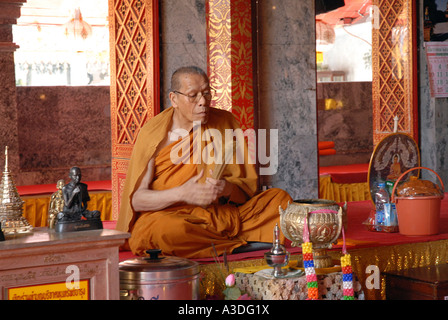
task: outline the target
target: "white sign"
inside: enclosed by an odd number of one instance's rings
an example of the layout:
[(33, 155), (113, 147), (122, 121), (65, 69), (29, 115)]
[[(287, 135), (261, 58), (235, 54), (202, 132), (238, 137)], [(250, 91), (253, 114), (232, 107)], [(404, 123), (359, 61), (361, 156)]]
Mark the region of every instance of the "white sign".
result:
[(448, 97), (448, 43), (442, 42), (425, 42), (426, 48), (426, 52), (428, 67), (430, 86), (431, 96), (437, 98)]

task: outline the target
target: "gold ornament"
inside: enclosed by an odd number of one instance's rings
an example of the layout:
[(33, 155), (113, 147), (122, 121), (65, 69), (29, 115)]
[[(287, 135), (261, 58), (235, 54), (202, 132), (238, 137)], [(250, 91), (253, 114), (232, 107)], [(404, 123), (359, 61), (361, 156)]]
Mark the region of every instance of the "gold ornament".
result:
[(0, 221), (2, 230), (5, 236), (10, 235), (28, 233), (34, 229), (23, 216), (23, 207), (24, 201), (21, 199), (8, 168), (8, 148), (6, 145), (5, 152), (5, 167), (0, 185)]

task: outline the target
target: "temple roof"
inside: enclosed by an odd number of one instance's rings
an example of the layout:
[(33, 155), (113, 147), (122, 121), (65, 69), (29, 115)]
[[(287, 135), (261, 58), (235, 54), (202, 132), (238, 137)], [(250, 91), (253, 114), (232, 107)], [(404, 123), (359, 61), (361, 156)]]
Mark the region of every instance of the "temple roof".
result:
[(370, 15), (370, 8), (372, 5), (372, 0), (345, 0), (345, 5), (337, 9), (316, 16), (316, 19), (324, 22), (331, 25), (335, 26), (341, 24), (345, 21), (346, 24), (353, 24), (365, 21)]

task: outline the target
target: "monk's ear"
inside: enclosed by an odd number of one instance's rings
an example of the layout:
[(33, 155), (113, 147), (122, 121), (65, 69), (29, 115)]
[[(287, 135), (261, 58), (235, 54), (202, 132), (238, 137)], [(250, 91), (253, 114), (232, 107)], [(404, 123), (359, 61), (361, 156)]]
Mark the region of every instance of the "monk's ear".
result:
[(173, 107), (177, 107), (177, 95), (173, 92), (171, 91), (169, 94), (169, 98), (171, 102), (171, 104)]

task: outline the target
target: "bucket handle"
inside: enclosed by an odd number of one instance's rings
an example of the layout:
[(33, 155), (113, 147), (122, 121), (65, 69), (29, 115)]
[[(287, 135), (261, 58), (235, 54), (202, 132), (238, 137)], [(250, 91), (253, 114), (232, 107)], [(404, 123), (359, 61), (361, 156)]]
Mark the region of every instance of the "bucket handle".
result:
[(425, 167), (417, 167), (409, 169), (402, 174), (396, 181), (393, 188), (391, 196), (391, 202), (394, 203), (395, 193), (396, 188), (401, 179), (408, 173), (414, 170), (419, 169), (426, 169), (432, 172), (436, 175), (439, 180), (441, 184), (442, 190), (442, 198), (444, 195), (444, 185), (442, 180), (438, 174), (433, 170), (429, 168)]

